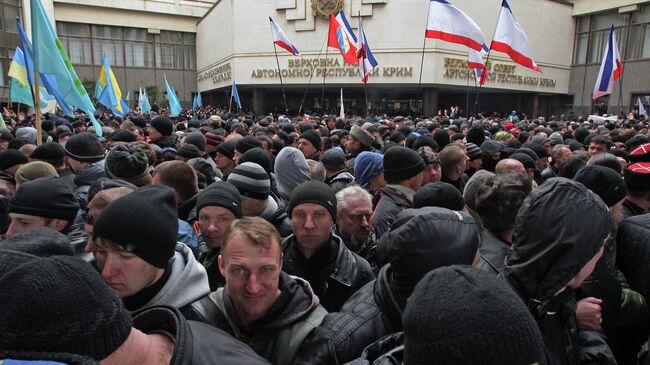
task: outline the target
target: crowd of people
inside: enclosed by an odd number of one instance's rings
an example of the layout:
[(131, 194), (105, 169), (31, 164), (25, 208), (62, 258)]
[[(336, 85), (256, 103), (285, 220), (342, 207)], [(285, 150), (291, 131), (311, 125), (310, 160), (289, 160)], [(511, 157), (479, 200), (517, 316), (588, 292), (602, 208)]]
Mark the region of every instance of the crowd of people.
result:
[(329, 115), (284, 116), (239, 114), (208, 107), (176, 117), (132, 113), (124, 118), (101, 115), (102, 138), (83, 114), (75, 118), (46, 114), (39, 139), (33, 116), (4, 109), (7, 128), (0, 128), (0, 331), (0, 359), (78, 364), (595, 364), (647, 364), (650, 327), (650, 142), (647, 121), (631, 113), (627, 118), (586, 118), (567, 116), (531, 119), (515, 114), (466, 119), (455, 111), (428, 118), (389, 116), (340, 118)]

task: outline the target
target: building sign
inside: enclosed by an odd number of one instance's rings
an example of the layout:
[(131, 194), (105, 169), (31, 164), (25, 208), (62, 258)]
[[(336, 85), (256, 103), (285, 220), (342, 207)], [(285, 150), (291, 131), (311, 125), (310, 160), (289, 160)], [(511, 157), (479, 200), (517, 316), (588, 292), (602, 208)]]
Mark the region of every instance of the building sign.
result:
[[(287, 67), (279, 70), (277, 68), (259, 69), (252, 70), (251, 79), (279, 78), (280, 73), (283, 78), (324, 77), (336, 77), (359, 78), (359, 67), (355, 65), (350, 65), (344, 62), (340, 62), (336, 57), (331, 59), (288, 59)], [(414, 76), (413, 71), (413, 67), (405, 67), (379, 67), (370, 72), (370, 78), (385, 77), (391, 78), (396, 77), (406, 77), (410, 78)]]
[[(556, 80), (543, 77), (516, 75), (517, 65), (494, 63), (487, 62), (488, 74), (487, 83), (510, 84), (526, 86), (556, 88)], [(471, 79), (475, 78), (475, 71), (467, 66), (467, 61), (463, 59), (449, 58), (444, 59), (445, 78), (450, 78)]]
[(220, 65), (201, 73), (197, 75), (197, 82), (199, 82), (208, 79), (212, 79), (212, 83), (215, 84), (227, 81), (232, 78), (232, 69), (230, 63), (225, 63), (227, 64)]
[(344, 0), (311, 0), (312, 9), (315, 14), (321, 15), (328, 19), (331, 14), (336, 14), (342, 9), (344, 4)]

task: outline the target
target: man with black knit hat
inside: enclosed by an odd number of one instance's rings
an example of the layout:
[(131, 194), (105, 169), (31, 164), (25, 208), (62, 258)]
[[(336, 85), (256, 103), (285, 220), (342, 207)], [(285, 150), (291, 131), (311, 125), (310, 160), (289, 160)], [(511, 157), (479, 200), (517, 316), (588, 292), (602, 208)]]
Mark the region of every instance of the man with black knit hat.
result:
[(139, 187), (151, 184), (152, 180), (148, 167), (148, 160), (144, 151), (136, 145), (123, 143), (115, 146), (108, 152), (105, 162), (105, 172), (107, 177), (114, 179), (122, 179), (132, 183)]
[(413, 199), (415, 193), (421, 187), (424, 177), (423, 173), (426, 168), (424, 161), (418, 153), (405, 147), (398, 146), (389, 149), (384, 155), (383, 159), (384, 165), (384, 178), (387, 184), (383, 191), (380, 199), (375, 208), (371, 221), (378, 239), (388, 230), (398, 214), (404, 209), (408, 209), (412, 207)]
[(262, 147), (261, 142), (253, 137), (247, 136), (237, 141), (235, 147), (234, 151), (234, 155), (232, 159), (236, 165), (238, 163), (239, 159), (244, 153), (253, 148)]
[(222, 173), (224, 180), (229, 175), (236, 165), (234, 161), (235, 150), (236, 142), (232, 141), (230, 141), (219, 144), (216, 148), (215, 162), (217, 167)]
[(132, 317), (125, 309), (115, 291), (107, 287), (93, 267), (76, 258), (63, 256), (42, 258), (4, 250), (0, 255), (0, 285), (4, 290), (0, 294), (0, 344), (0, 359), (14, 359), (63, 361), (68, 364), (142, 364), (206, 364), (224, 363), (251, 364), (268, 364), (265, 360), (258, 356), (247, 346), (221, 330), (204, 324), (186, 320), (176, 308), (157, 306), (140, 311)]
[(87, 196), (90, 186), (101, 177), (105, 177), (105, 152), (99, 140), (94, 134), (85, 132), (76, 134), (68, 139), (64, 147), (66, 155), (66, 163), (75, 175), (74, 183), (76, 184), (75, 194), (82, 208), (87, 204)]
[(176, 145), (177, 139), (174, 133), (174, 126), (172, 121), (168, 118), (164, 116), (157, 116), (150, 121), (150, 125), (147, 131), (149, 136), (150, 142), (160, 147), (163, 151), (164, 161), (174, 160), (176, 153)]
[(283, 263), (283, 271), (291, 275), (300, 276), (308, 281), (316, 294), (321, 300), (321, 304), (330, 312), (339, 310), (343, 304), (352, 294), (366, 283), (374, 278), (371, 268), (367, 261), (350, 251), (345, 245), (340, 238), (332, 233), (332, 227), (336, 221), (337, 211), (337, 201), (334, 192), (324, 183), (317, 181), (308, 181), (297, 186), (291, 194), (288, 205), (288, 213), (291, 218), (294, 234), (285, 239), (282, 244), (284, 254)]
[(440, 267), (452, 265), (474, 265), (478, 260), (478, 238), (476, 225), (469, 214), (436, 207), (427, 207), (420, 209), (411, 209), (400, 213), (392, 228), (378, 244), (377, 253), (382, 255), (381, 260), (383, 265), (375, 280), (358, 290), (337, 313), (328, 313), (319, 327), (303, 346), (299, 353), (296, 364), (323, 365), (346, 362), (358, 357), (365, 347), (378, 339), (402, 329), (402, 314), (406, 303), (417, 284), (427, 272)]
[(284, 204), (279, 204), (271, 195), (271, 182), (268, 173), (258, 164), (251, 162), (245, 162), (239, 164), (232, 172), (229, 176), (227, 181), (236, 187), (241, 196), (241, 204), (242, 216), (250, 216), (248, 217), (260, 216), (275, 226), (282, 238), (287, 237), (292, 234), (291, 222), (285, 208)]
[(483, 154), (479, 147), (475, 143), (468, 142), (464, 144), (466, 150), (467, 158), (468, 156), (467, 167), (465, 173), (467, 178), (471, 177), (474, 173), (482, 168), (482, 158)]
[(21, 166), (29, 162), (29, 159), (20, 151), (13, 149), (0, 151), (0, 195), (7, 197), (11, 196), (15, 192), (16, 188), (15, 173)]
[(225, 280), (219, 271), (217, 259), (224, 240), (226, 231), (232, 222), (242, 216), (242, 207), (240, 194), (236, 187), (230, 183), (225, 181), (219, 181), (210, 185), (198, 194), (196, 202), (197, 221), (194, 226), (200, 231), (201, 247), (201, 252), (198, 259), (205, 268), (209, 279), (210, 290), (213, 291), (225, 284)]
[(73, 189), (75, 189), (74, 178), (75, 180), (75, 175), (65, 163), (65, 158), (66, 154), (63, 146), (54, 142), (50, 142), (39, 145), (34, 151), (31, 156), (32, 161), (37, 160), (49, 163), (54, 167), (61, 178)]
[(115, 289), (129, 311), (133, 312), (140, 309), (158, 305), (166, 305), (179, 309), (187, 318), (204, 320), (201, 299), (206, 300), (210, 290), (205, 269), (195, 259), (189, 247), (181, 243), (177, 243), (178, 221), (175, 198), (171, 188), (153, 185), (141, 188), (110, 203), (95, 220), (93, 227), (94, 256), (102, 276), (108, 285)]
[(630, 217), (647, 213), (650, 209), (650, 162), (639, 162), (635, 163), (632, 163), (625, 167), (624, 172), (624, 178), (627, 189), (627, 194), (624, 202), (623, 203), (623, 219)]
[(354, 177), (345, 167), (345, 154), (338, 149), (332, 148), (323, 153), (320, 161), (325, 169), (326, 177), (324, 181), (328, 186), (330, 186), (335, 193), (354, 183)]
[(300, 135), (298, 142), (298, 149), (302, 152), (306, 159), (310, 159), (316, 161), (320, 161), (321, 143), (321, 137), (313, 130), (308, 130)]

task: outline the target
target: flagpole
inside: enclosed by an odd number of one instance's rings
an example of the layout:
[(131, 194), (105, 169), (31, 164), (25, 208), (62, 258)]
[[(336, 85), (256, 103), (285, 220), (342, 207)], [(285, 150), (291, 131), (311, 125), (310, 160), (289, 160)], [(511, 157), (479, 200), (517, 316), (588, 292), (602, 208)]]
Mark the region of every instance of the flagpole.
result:
[[(488, 69), (488, 65), (491, 53), (492, 48), (492, 44), (491, 44), (488, 50), (486, 58), (484, 65), (483, 73), (481, 79), (482, 80), (484, 76), (487, 83)], [(480, 105), (480, 94), (482, 86), (482, 82), (479, 82), (479, 86), (478, 84), (476, 99), (475, 108), (474, 112), (477, 112), (476, 108), (481, 106)], [(498, 16), (496, 24), (491, 43), (493, 42), (498, 27), (497, 27), (500, 21), (501, 12), (500, 11)]]
[[(360, 61), (358, 62), (362, 62), (362, 69), (363, 71), (362, 80), (364, 84), (365, 101), (366, 105), (366, 118), (370, 117), (369, 116), (369, 106), (367, 88), (367, 80), (365, 80), (366, 70), (365, 65), (365, 61), (358, 60)], [(361, 23), (361, 15), (359, 10), (358, 15), (360, 22), (360, 30), (359, 39), (361, 39), (363, 30)], [(360, 47), (364, 47), (366, 45), (364, 44), (360, 44)], [(365, 35), (364, 33), (363, 37), (364, 43), (365, 41)], [(367, 57), (367, 55), (363, 58)]]
[(422, 85), (421, 87), (422, 82), (423, 66), (425, 54), (426, 41), (427, 37), (426, 36), (426, 32), (428, 25), (430, 9), (430, 2), (427, 11), (427, 20), (425, 26), (425, 35), (423, 41), (422, 53), (421, 58), (421, 64), (419, 78), (418, 86), (419, 94), (419, 99), (421, 100), (422, 106), (422, 112), (424, 112), (424, 107), (423, 94)]
[(467, 118), (469, 118), (469, 73), (471, 71), (474, 77), (473, 77), (475, 81), (476, 78), (474, 74), (474, 70), (468, 66), (468, 70), (466, 82), (466, 108), (465, 113), (467, 114)]
[(286, 115), (288, 115), (288, 109), (285, 91), (282, 78), (277, 51), (277, 47), (274, 41), (273, 46), (274, 44), (274, 50), (276, 62), (278, 70), (278, 73), (281, 85), (282, 93), (284, 102), (285, 110)]
[[(316, 67), (318, 67), (318, 65), (317, 65), (312, 68), (310, 76), (307, 87), (305, 89), (299, 110), (298, 115), (300, 115), (303, 107), (304, 102), (312, 81)], [(323, 49), (323, 47), (327, 41), (329, 37), (329, 33), (319, 51), (318, 58), (319, 60)]]
[[(323, 82), (321, 96), (321, 111), (324, 112), (325, 108), (324, 94), (325, 92), (325, 85), (327, 70), (327, 66), (328, 54), (329, 44), (326, 48), (325, 55), (325, 67), (323, 77)], [(329, 32), (328, 34), (328, 40), (329, 38)]]
[(37, 72), (34, 72), (34, 105), (36, 116), (37, 142), (36, 140), (37, 146), (42, 145), (42, 128), (41, 121), (40, 100), (39, 77)]
[(231, 95), (229, 105), (228, 113), (232, 112), (231, 111), (232, 103), (233, 99), (232, 90), (231, 91)]

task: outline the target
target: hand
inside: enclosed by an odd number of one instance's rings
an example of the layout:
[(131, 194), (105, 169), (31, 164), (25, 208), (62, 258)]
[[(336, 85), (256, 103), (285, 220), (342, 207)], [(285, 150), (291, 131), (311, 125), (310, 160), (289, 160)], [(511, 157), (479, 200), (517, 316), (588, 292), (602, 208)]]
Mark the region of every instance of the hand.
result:
[(584, 330), (594, 330), (592, 331), (600, 330), (602, 322), (601, 309), (602, 300), (592, 297), (588, 297), (577, 302), (577, 307), (576, 311), (577, 323), (580, 328)]

